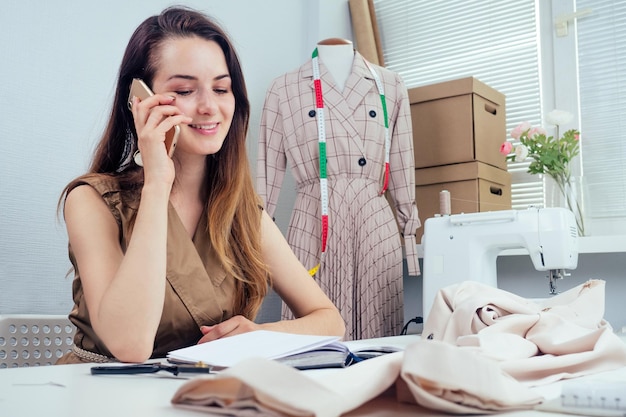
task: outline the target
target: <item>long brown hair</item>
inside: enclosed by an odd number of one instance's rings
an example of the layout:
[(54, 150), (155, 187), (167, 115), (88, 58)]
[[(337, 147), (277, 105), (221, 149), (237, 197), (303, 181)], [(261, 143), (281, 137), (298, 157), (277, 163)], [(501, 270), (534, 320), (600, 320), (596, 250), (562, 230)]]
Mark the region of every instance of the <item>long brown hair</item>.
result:
[(254, 319), (268, 290), (269, 274), (261, 256), (260, 213), (261, 202), (254, 189), (245, 144), (249, 123), (250, 109), (245, 82), (239, 59), (225, 31), (207, 16), (197, 11), (183, 7), (170, 7), (158, 15), (148, 18), (135, 30), (128, 44), (120, 66), (115, 95), (110, 117), (87, 174), (76, 179), (63, 190), (62, 199), (87, 177), (106, 175), (117, 177), (122, 189), (139, 191), (143, 183), (143, 170), (132, 163), (132, 156), (138, 147), (132, 114), (126, 105), (132, 78), (141, 78), (151, 87), (156, 70), (160, 46), (168, 39), (196, 37), (216, 42), (224, 53), (232, 82), (232, 89), (235, 99), (235, 111), (230, 129), (220, 151), (214, 156), (207, 157), (204, 184), (204, 202), (210, 240), (226, 272), (235, 277), (237, 284), (234, 309), (235, 313)]

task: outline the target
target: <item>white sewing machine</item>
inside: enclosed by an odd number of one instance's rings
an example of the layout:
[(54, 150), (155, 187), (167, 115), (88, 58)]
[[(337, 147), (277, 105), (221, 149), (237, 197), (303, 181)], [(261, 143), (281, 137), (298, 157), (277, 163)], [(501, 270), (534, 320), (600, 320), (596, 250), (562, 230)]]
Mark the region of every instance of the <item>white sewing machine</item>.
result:
[(430, 218), (425, 221), (422, 243), (424, 251), (423, 264), (423, 312), (424, 320), (430, 311), (435, 297), (440, 288), (467, 280), (477, 281), (497, 288), (496, 259), (499, 253), (505, 249), (524, 248), (528, 251), (534, 266), (539, 271), (549, 271), (548, 277), (551, 293), (556, 293), (556, 279), (566, 276), (565, 269), (576, 269), (578, 260), (578, 235), (574, 216), (572, 212), (563, 208), (530, 208), (526, 210), (511, 210), (449, 215)]

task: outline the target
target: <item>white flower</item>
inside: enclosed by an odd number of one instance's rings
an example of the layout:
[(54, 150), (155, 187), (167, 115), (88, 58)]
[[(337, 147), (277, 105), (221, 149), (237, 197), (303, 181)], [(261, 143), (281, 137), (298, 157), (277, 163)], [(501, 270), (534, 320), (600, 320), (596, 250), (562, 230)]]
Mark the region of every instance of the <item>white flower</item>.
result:
[(549, 124), (560, 126), (564, 125), (568, 123), (573, 119), (573, 115), (566, 111), (554, 109), (546, 115), (546, 120)]
[(515, 162), (523, 162), (528, 156), (528, 148), (524, 145), (520, 144), (515, 147)]

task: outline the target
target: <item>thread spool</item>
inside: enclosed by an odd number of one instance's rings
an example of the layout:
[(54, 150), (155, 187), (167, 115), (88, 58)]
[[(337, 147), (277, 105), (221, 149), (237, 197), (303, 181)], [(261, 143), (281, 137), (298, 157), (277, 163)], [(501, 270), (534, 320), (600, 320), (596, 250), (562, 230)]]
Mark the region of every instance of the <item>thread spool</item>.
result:
[(439, 211), (441, 215), (450, 215), (451, 213), (451, 205), (450, 192), (447, 190), (442, 190), (439, 194)]

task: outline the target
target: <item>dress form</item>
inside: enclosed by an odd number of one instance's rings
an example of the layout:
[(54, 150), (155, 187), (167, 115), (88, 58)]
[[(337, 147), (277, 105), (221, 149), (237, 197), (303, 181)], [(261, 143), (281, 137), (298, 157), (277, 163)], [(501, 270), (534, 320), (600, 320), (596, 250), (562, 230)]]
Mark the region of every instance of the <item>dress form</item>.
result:
[(352, 42), (339, 38), (328, 38), (317, 43), (318, 55), (331, 74), (339, 90), (343, 91), (346, 81), (352, 70), (354, 55), (354, 51)]
[[(398, 230), (403, 231), (409, 275), (418, 275), (415, 233), (420, 224), (416, 207), (410, 105), (406, 87), (398, 74), (383, 67), (372, 66), (385, 89), (384, 95), (389, 114), (387, 127), (381, 107), (381, 96), (370, 67), (361, 54), (353, 49), (352, 43), (343, 39), (327, 39), (317, 41), (316, 59), (305, 61), (300, 67), (274, 79), (266, 95), (259, 132), (257, 188), (269, 214), (274, 215), (285, 172), (289, 166), (297, 184), (297, 194), (287, 233), (290, 246), (306, 269), (315, 271), (313, 277), (339, 309), (346, 323), (346, 340), (381, 337), (400, 334), (403, 324), (403, 250)], [(326, 154), (326, 193), (322, 193), (319, 126), (316, 119), (319, 115), (317, 93), (311, 84), (316, 60), (322, 72), (313, 78), (322, 80), (324, 137), (328, 143)], [(389, 173), (389, 199), (380, 194), (386, 161), (383, 142), (387, 129), (390, 134)], [(321, 255), (324, 223), (321, 206), (323, 197), (327, 197), (328, 227), (325, 257)], [(284, 304), (280, 316), (293, 319), (293, 314)], [(393, 201), (396, 217), (388, 205)]]

